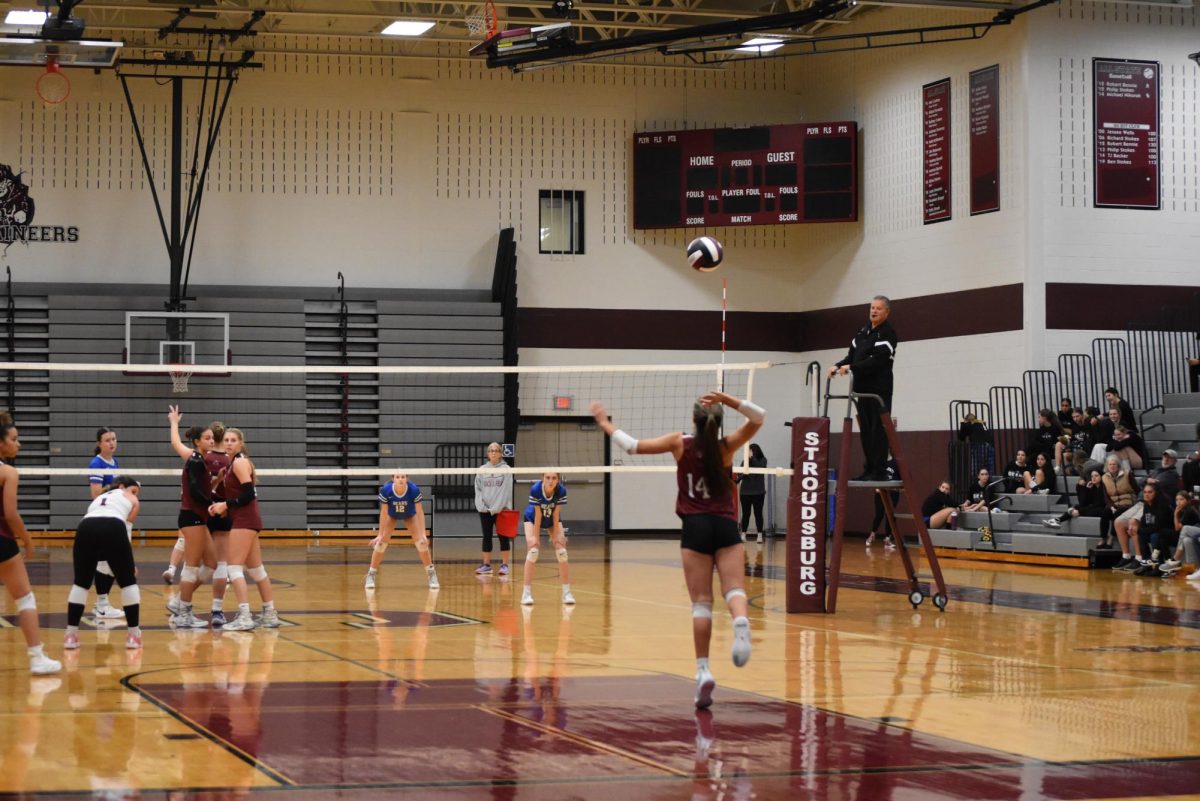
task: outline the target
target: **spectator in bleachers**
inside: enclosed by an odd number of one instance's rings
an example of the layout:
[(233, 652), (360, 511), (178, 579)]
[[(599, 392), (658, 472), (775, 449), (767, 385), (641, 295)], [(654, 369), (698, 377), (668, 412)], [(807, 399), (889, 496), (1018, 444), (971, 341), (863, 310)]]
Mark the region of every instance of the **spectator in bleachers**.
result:
[(1060, 407), (1057, 415), (1060, 426), (1065, 429), (1072, 427), (1073, 423), (1073, 415), (1074, 409), (1072, 400), (1069, 398), (1062, 398), (1060, 401)]
[(1050, 460), (1054, 460), (1056, 445), (1063, 432), (1062, 428), (1055, 413), (1049, 409), (1040, 409), (1039, 414), (1039, 426), (1032, 433), (1027, 451), (1029, 458), (1034, 458), (1039, 454), (1043, 454)]
[[(1149, 485), (1144, 488), (1140, 514), (1130, 522), (1128, 532), (1130, 550), (1137, 564), (1124, 569), (1137, 575), (1159, 575), (1158, 565), (1164, 552), (1174, 547), (1176, 535), (1173, 523), (1174, 517), (1170, 501), (1153, 485)], [(1149, 555), (1137, 561), (1138, 553)]]
[(1185, 489), (1189, 490), (1200, 497), (1200, 450), (1191, 452), (1181, 470), (1181, 486)]
[(929, 495), (922, 504), (921, 513), (928, 529), (939, 529), (946, 528), (957, 515), (957, 505), (951, 495), (952, 487), (949, 481), (943, 481), (934, 492)]
[(1015, 458), (1004, 468), (1005, 492), (1010, 493), (1026, 494), (1024, 490), (1024, 475), (1028, 468), (1026, 452), (1022, 449), (1017, 451)]
[(1157, 470), (1151, 471), (1146, 480), (1146, 485), (1156, 485), (1160, 493), (1168, 498), (1173, 498), (1180, 488), (1180, 476), (1177, 470), (1177, 452), (1173, 449), (1167, 449), (1162, 452), (1161, 467)]
[(1023, 477), (1026, 494), (1044, 494), (1057, 493), (1056, 477), (1051, 460), (1045, 453), (1039, 452), (1036, 457), (1034, 466), (1027, 469)]
[[(1109, 519), (1113, 520), (1113, 526), (1116, 527), (1116, 520), (1133, 506), (1136, 499), (1138, 489), (1132, 474), (1121, 469), (1119, 458), (1110, 455), (1106, 461), (1102, 482), (1105, 492), (1105, 501)], [(1112, 545), (1112, 532), (1106, 527), (1101, 530), (1107, 544)], [(1122, 540), (1123, 558), (1128, 558), (1129, 554)], [(1127, 524), (1122, 523), (1122, 528)]]
[(990, 472), (985, 468), (978, 470), (976, 485), (972, 485), (968, 499), (959, 507), (963, 512), (986, 511), (988, 506), (995, 500), (995, 487), (991, 482)]
[(1102, 473), (1107, 451), (1107, 445), (1111, 444), (1112, 433), (1115, 427), (1105, 414), (1101, 414), (1097, 407), (1089, 406), (1084, 411), (1085, 420), (1093, 447), (1091, 456), (1093, 460), (1101, 464)]
[(1076, 492), (1078, 503), (1056, 518), (1050, 518), (1043, 521), (1044, 525), (1057, 529), (1065, 522), (1077, 517), (1099, 517), (1101, 521), (1101, 531), (1106, 540), (1101, 542), (1101, 547), (1107, 545), (1107, 532), (1111, 519), (1108, 511), (1100, 469), (1091, 469), (1086, 479), (1080, 478), (1076, 486)]
[(1122, 424), (1118, 424), (1113, 435), (1113, 443), (1108, 449), (1109, 453), (1118, 457), (1125, 469), (1130, 470), (1138, 470), (1144, 467), (1148, 459), (1142, 438), (1135, 432), (1130, 430)]
[[(1072, 412), (1072, 420), (1069, 430), (1056, 446), (1055, 461), (1056, 466), (1063, 475), (1073, 474), (1085, 477), (1090, 472), (1089, 465), (1092, 446), (1091, 433), (1082, 410), (1075, 408)], [(1099, 472), (1100, 464), (1095, 464), (1091, 466)]]
[(1110, 387), (1105, 390), (1104, 395), (1105, 400), (1109, 405), (1111, 409), (1117, 410), (1119, 417), (1118, 423), (1125, 426), (1126, 429), (1134, 433), (1138, 432), (1137, 422), (1130, 404), (1121, 397), (1118, 390), (1114, 387)]
[(959, 441), (974, 444), (985, 444), (991, 442), (991, 433), (987, 430), (986, 423), (982, 422), (973, 412), (966, 412), (958, 432)]
[[(1191, 392), (1196, 393), (1200, 392), (1200, 358), (1188, 358), (1188, 366)], [(1200, 333), (1197, 333), (1197, 339), (1200, 339)]]
[[(1173, 576), (1179, 571), (1184, 563), (1193, 564), (1200, 564), (1200, 514), (1192, 504), (1190, 495), (1185, 491), (1179, 491), (1176, 495), (1176, 502), (1174, 512), (1174, 526), (1179, 538), (1175, 551), (1171, 558), (1160, 565), (1160, 570), (1165, 577)], [(1200, 579), (1200, 568), (1186, 578), (1190, 579)]]

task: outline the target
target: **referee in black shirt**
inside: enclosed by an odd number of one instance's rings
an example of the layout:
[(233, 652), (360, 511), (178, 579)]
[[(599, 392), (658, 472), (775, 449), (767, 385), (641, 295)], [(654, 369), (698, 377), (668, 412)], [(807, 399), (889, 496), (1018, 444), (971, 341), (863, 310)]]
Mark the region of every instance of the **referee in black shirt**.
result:
[(857, 416), (865, 462), (863, 474), (854, 480), (888, 481), (886, 466), (888, 455), (888, 443), (880, 417), (883, 410), (890, 411), (893, 391), (893, 374), (892, 369), (897, 343), (897, 335), (888, 320), (890, 312), (890, 299), (881, 295), (874, 297), (870, 305), (869, 323), (856, 333), (844, 358), (829, 368), (828, 375), (853, 373), (852, 388), (854, 392), (875, 394), (883, 398), (883, 407), (874, 399), (862, 398), (857, 401)]

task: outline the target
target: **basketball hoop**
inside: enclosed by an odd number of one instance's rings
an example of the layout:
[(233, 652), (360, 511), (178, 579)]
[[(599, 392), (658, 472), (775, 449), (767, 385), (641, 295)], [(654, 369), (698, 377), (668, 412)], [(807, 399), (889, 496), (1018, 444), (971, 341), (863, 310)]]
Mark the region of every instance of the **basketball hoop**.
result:
[(46, 107), (54, 107), (63, 103), (70, 96), (71, 86), (69, 80), (62, 71), (55, 57), (49, 56), (46, 62), (46, 71), (35, 81), (35, 92)]
[(473, 8), (465, 15), (465, 20), (469, 33), (474, 37), (487, 38), (495, 35), (497, 31), (497, 18), (494, 0), (486, 0), (484, 5)]
[(191, 364), (173, 364), (168, 371), (172, 381), (173, 388), (173, 393), (186, 393), (188, 390), (188, 382), (194, 371)]

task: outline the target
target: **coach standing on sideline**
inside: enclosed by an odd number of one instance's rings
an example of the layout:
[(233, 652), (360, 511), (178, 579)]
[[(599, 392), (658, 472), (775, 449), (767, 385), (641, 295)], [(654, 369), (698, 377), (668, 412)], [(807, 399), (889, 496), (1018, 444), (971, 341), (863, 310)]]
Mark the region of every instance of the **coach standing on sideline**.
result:
[(857, 401), (857, 416), (865, 462), (863, 475), (854, 480), (888, 481), (886, 468), (889, 447), (880, 417), (882, 411), (891, 409), (893, 386), (893, 364), (897, 343), (896, 333), (888, 321), (891, 300), (879, 294), (870, 303), (869, 323), (856, 333), (845, 357), (829, 368), (828, 375), (853, 373), (852, 388), (854, 392), (875, 394), (883, 398), (883, 409), (875, 399), (863, 398)]

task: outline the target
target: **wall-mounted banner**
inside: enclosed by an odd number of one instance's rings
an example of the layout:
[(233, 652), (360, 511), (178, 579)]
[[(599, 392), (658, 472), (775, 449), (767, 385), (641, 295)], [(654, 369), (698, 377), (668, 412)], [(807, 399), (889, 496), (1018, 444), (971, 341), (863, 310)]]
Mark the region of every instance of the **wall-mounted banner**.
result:
[(969, 73), (970, 214), (975, 215), (998, 211), (1000, 207), (999, 186), (999, 86), (1000, 70), (998, 64)]
[(951, 219), (951, 135), (950, 78), (924, 85), (922, 90), (923, 128), (923, 217), (925, 225)]
[(24, 174), (15, 172), (9, 165), (0, 163), (0, 253), (5, 253), (12, 244), (72, 243), (80, 241), (78, 226), (54, 225), (34, 225), (35, 205), (28, 186), (23, 181)]
[(795, 418), (792, 422), (793, 475), (790, 482), (787, 506), (786, 579), (786, 609), (787, 613), (808, 612), (825, 612), (826, 588), (825, 549), (827, 537), (828, 459), (830, 422), (828, 418)]
[(1160, 66), (1160, 62), (1094, 58), (1093, 63), (1094, 154), (1094, 207), (1157, 209), (1161, 208), (1160, 185)]

